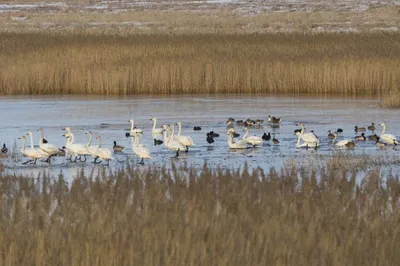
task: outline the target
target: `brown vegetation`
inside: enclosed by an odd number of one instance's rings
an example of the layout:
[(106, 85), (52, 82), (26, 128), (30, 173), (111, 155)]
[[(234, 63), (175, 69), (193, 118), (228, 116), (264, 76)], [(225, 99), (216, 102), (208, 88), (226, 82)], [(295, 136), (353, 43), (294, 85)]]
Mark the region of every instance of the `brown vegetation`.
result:
[(81, 175), (67, 185), (61, 175), (56, 182), (44, 177), (37, 180), (29, 178), (2, 175), (0, 179), (0, 240), (0, 265), (236, 265), (395, 265), (400, 259), (396, 244), (400, 241), (400, 180), (391, 176), (383, 183), (377, 171), (365, 175), (362, 184), (356, 184), (356, 172), (330, 168), (308, 173), (301, 169), (287, 167), (279, 173), (272, 170), (268, 173), (258, 170), (252, 172), (211, 170), (206, 167), (198, 173), (196, 169), (174, 169), (170, 171), (151, 168), (144, 170), (128, 167), (123, 171), (110, 176), (86, 177)]
[(399, 91), (395, 91), (393, 92), (389, 92), (383, 96), (383, 104), (382, 102), (383, 107), (392, 108), (400, 108), (400, 93)]
[(123, 36), (114, 35), (51, 33), (0, 33), (0, 94), (163, 94), (186, 93), (292, 93), (359, 95), (379, 95), (390, 90), (397, 90), (400, 84), (400, 35), (379, 33), (361, 34), (204, 34), (167, 35), (157, 34), (149, 35), (143, 34)]

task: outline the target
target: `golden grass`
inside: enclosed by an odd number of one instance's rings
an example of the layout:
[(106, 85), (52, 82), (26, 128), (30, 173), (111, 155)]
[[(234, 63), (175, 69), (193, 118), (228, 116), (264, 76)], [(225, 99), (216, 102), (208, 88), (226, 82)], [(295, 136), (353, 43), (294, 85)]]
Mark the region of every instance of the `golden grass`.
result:
[(0, 33), (0, 94), (163, 94), (186, 93), (291, 93), (362, 95), (366, 94), (377, 95), (398, 88), (400, 83), (400, 35), (380, 33), (370, 34), (201, 34), (167, 35), (159, 34), (149, 35), (143, 34), (123, 36), (110, 35), (54, 33)]
[(388, 92), (385, 96), (384, 94), (382, 101), (383, 99), (382, 105), (383, 107), (392, 108), (400, 108), (400, 92), (398, 91), (391, 91), (393, 92)]
[(144, 170), (129, 167), (121, 172), (108, 176), (86, 177), (81, 174), (68, 185), (61, 175), (56, 182), (44, 176), (38, 180), (28, 178), (2, 175), (0, 185), (0, 265), (242, 265), (395, 265), (400, 259), (397, 244), (400, 240), (400, 180), (390, 176), (385, 183), (376, 171), (366, 173), (361, 185), (356, 184), (356, 172), (327, 168), (317, 172), (307, 173), (300, 169), (287, 167), (279, 173), (273, 170), (266, 173), (260, 170), (252, 172), (211, 170), (206, 167), (199, 172), (195, 169), (174, 169), (170, 171), (151, 168)]

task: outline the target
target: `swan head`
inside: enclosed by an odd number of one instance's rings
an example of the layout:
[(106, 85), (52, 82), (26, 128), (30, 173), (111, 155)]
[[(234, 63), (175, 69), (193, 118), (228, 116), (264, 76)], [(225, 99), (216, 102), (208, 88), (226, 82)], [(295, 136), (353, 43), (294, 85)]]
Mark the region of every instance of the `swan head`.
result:
[(34, 134), (31, 132), (29, 132), (25, 135), (29, 135), (30, 136)]
[(92, 132), (90, 131), (89, 131), (84, 134), (91, 135), (92, 135)]
[(102, 136), (98, 135), (97, 134), (96, 139), (101, 139), (101, 137)]
[(181, 126), (181, 122), (179, 122), (175, 123), (179, 126)]
[(156, 121), (156, 118), (152, 118), (149, 120), (153, 121)]
[(382, 127), (387, 125), (383, 122), (383, 123), (380, 124), (381, 127), (382, 125)]
[(248, 129), (248, 127), (244, 127), (244, 130), (242, 131), (247, 131)]
[(135, 122), (133, 121), (135, 120), (131, 119), (127, 122), (130, 122), (132, 124)]
[(63, 128), (63, 130), (70, 131), (71, 131), (70, 127), (67, 127)]
[(26, 137), (24, 136), (22, 136), (17, 139), (26, 139)]
[(70, 134), (68, 133), (66, 133), (61, 136), (63, 136), (69, 138), (70, 136)]
[(36, 131), (44, 131), (42, 130), (44, 129), (40, 128)]

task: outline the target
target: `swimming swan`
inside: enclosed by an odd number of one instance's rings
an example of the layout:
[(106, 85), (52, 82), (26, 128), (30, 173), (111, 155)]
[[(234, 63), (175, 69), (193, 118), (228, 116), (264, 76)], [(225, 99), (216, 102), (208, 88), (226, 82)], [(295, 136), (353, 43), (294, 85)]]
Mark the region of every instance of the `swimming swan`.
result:
[(346, 139), (347, 140), (343, 140), (336, 143), (335, 142), (337, 138), (338, 134), (336, 133), (334, 133), (335, 137), (333, 140), (332, 145), (339, 147), (351, 147), (351, 148), (355, 146), (354, 144), (353, 146), (354, 142), (354, 141)]
[(161, 135), (163, 133), (164, 129), (162, 128), (156, 128), (156, 123), (157, 119), (155, 118), (150, 119), (153, 121), (153, 125), (152, 134), (155, 135)]
[(315, 147), (319, 146), (319, 140), (316, 136), (316, 135), (311, 132), (312, 133), (304, 133), (305, 129), (304, 125), (302, 123), (298, 123), (298, 126), (301, 126), (301, 130), (302, 128), (300, 135), (301, 138), (304, 142), (309, 144), (310, 145), (314, 145), (311, 147)]
[(234, 134), (235, 132), (233, 128), (232, 128), (227, 131), (228, 139), (227, 143), (229, 148), (232, 149), (247, 149), (248, 147), (246, 143), (248, 142), (241, 140), (243, 141), (235, 142), (234, 139)]
[(395, 145), (399, 144), (399, 143), (394, 135), (390, 134), (384, 134), (386, 129), (386, 124), (384, 123), (382, 123), (379, 125), (383, 127), (382, 132), (379, 137), (380, 139), (389, 144), (395, 144)]
[(132, 119), (131, 118), (129, 122), (131, 123), (131, 125), (130, 134), (132, 135), (138, 133), (143, 133), (143, 130), (141, 129), (135, 128), (134, 125), (134, 120)]

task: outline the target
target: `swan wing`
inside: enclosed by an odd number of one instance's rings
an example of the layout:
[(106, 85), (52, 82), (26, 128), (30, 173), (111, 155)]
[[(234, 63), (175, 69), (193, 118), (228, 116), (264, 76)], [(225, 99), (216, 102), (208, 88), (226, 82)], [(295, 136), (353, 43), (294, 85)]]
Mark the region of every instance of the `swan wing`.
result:
[(306, 133), (301, 136), (301, 137), (304, 142), (312, 143), (319, 142), (319, 140), (313, 135), (315, 134), (310, 133)]
[(59, 150), (58, 149), (55, 145), (50, 144), (46, 143), (47, 144), (43, 144), (39, 146), (39, 148), (50, 155), (57, 154)]
[(394, 144), (395, 141), (397, 144), (397, 140), (395, 136), (391, 134), (384, 134), (379, 137), (387, 143), (390, 144)]
[(339, 147), (344, 146), (346, 145), (346, 144), (350, 142), (350, 140), (343, 140), (341, 141), (340, 141), (335, 144), (337, 146), (341, 146)]

